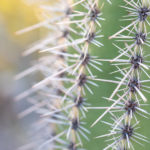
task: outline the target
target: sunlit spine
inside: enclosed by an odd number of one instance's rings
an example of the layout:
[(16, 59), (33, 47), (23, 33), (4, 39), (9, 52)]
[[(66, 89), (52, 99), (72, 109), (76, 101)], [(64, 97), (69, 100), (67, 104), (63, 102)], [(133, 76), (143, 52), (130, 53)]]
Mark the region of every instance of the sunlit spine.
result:
[[(148, 92), (149, 86), (143, 84), (150, 81), (150, 77), (147, 71), (149, 70), (149, 61), (145, 59), (150, 55), (145, 55), (145, 46), (149, 47), (149, 33), (146, 26), (150, 24), (148, 20), (150, 13), (150, 2), (146, 0), (139, 0), (135, 1), (135, 0), (130, 1), (124, 0), (127, 5), (121, 6), (127, 10), (128, 14), (124, 20), (127, 21), (132, 21), (131, 23), (113, 35), (109, 37), (110, 39), (115, 38), (117, 42), (123, 42), (126, 47), (122, 48), (115, 44), (114, 45), (119, 51), (119, 55), (113, 59), (100, 59), (100, 61), (108, 61), (113, 62), (117, 69), (118, 70), (112, 73), (120, 73), (122, 77), (116, 77), (117, 81), (113, 80), (97, 79), (97, 81), (101, 81), (105, 82), (114, 83), (118, 85), (110, 97), (106, 99), (114, 103), (110, 106), (106, 107), (89, 107), (89, 109), (107, 109), (104, 113), (100, 115), (98, 119), (94, 122), (92, 126), (93, 126), (104, 117), (108, 112), (112, 115), (110, 122), (101, 121), (111, 127), (110, 133), (106, 134), (107, 135), (98, 136), (98, 138), (103, 137), (107, 137), (112, 136), (112, 139), (109, 140), (114, 142), (110, 144), (105, 148), (105, 150), (109, 149), (122, 150), (134, 149), (132, 142), (142, 145), (141, 141), (148, 142), (147, 138), (135, 130), (139, 127), (135, 127), (139, 124), (138, 118), (137, 120), (137, 115), (141, 115), (143, 117), (147, 118), (148, 112), (142, 108), (144, 104), (141, 103), (147, 102), (147, 99), (143, 92)], [(146, 76), (145, 79), (141, 79), (143, 74)], [(124, 114), (121, 113), (123, 110)]]

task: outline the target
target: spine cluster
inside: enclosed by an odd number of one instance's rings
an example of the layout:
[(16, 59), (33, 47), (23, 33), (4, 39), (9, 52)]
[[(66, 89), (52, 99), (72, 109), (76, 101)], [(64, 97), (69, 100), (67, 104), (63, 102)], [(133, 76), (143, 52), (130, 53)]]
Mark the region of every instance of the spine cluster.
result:
[(42, 4), (40, 6), (46, 13), (46, 20), (23, 30), (19, 31), (18, 34), (41, 27), (45, 27), (52, 32), (45, 38), (38, 43), (37, 43), (32, 47), (24, 52), (24, 55), (28, 55), (38, 50), (42, 56), (36, 64), (18, 75), (17, 78), (21, 78), (27, 75), (37, 71), (41, 73), (43, 77), (43, 79), (37, 83), (30, 89), (24, 92), (17, 97), (18, 100), (26, 98), (33, 106), (19, 114), (21, 118), (33, 112), (40, 114), (40, 119), (34, 126), (38, 135), (31, 144), (26, 145), (21, 149), (31, 149), (35, 148), (44, 149), (49, 149), (74, 150), (81, 149), (82, 145), (82, 138), (88, 139), (87, 134), (91, 133), (84, 127), (85, 123), (82, 121), (86, 116), (87, 109), (85, 108), (89, 105), (86, 101), (86, 92), (93, 94), (93, 92), (90, 86), (98, 86), (93, 81), (95, 77), (92, 70), (95, 69), (101, 72), (100, 68), (101, 64), (96, 56), (91, 56), (91, 47), (100, 47), (104, 45), (100, 41), (103, 36), (101, 34), (101, 26), (100, 22), (103, 21), (100, 3), (99, 0), (81, 0), (77, 1), (67, 0), (59, 0), (52, 5), (54, 6)]
[[(47, 34), (45, 38), (37, 42), (23, 53), (27, 56), (35, 52), (39, 52), (40, 56), (39, 60), (35, 61), (34, 65), (15, 77), (19, 79), (31, 74), (36, 73), (40, 76), (40, 80), (29, 89), (18, 95), (17, 100), (24, 99), (31, 103), (31, 107), (20, 113), (20, 118), (24, 117), (34, 112), (40, 116), (37, 121), (33, 124), (34, 132), (32, 142), (20, 148), (20, 150), (28, 150), (32, 149), (45, 150), (53, 150), (57, 149), (64, 150), (83, 150), (82, 138), (89, 140), (88, 135), (90, 132), (85, 126), (86, 123), (83, 121), (86, 116), (88, 109), (103, 109), (105, 110), (92, 125), (93, 126), (100, 121), (111, 128), (107, 134), (98, 136), (97, 138), (107, 137), (108, 145), (103, 150), (113, 149), (111, 150), (135, 150), (135, 144), (143, 145), (143, 142), (148, 142), (148, 138), (138, 132), (141, 122), (140, 118), (148, 118), (149, 113), (144, 108), (148, 99), (145, 94), (149, 94), (150, 86), (146, 83), (150, 82), (149, 68), (150, 67), (148, 59), (150, 55), (148, 52), (150, 45), (150, 39), (148, 30), (150, 14), (150, 4), (149, 0), (123, 0), (126, 5), (120, 6), (128, 12), (124, 19), (128, 25), (122, 28), (116, 33), (108, 38), (117, 40), (113, 45), (119, 54), (113, 59), (100, 59), (96, 56), (93, 56), (92, 53), (97, 46), (99, 48), (104, 45), (100, 42), (103, 35), (101, 35), (101, 23), (104, 19), (102, 16), (102, 10), (103, 4), (98, 0), (56, 0), (55, 2), (39, 1), (39, 7), (42, 11), (44, 15), (44, 20), (39, 23), (17, 32), (19, 34), (34, 30), (43, 27), (47, 29)], [(104, 98), (113, 104), (107, 107), (90, 107), (87, 101), (86, 93), (94, 94), (92, 87), (97, 87), (96, 81), (112, 83), (117, 85), (109, 98)], [(102, 72), (101, 67), (103, 61), (110, 62), (118, 69), (112, 73), (119, 75), (115, 80), (97, 79), (92, 70), (96, 70)], [(109, 121), (101, 121), (107, 113), (110, 116)], [(111, 0), (107, 0), (110, 4)]]
[[(143, 145), (142, 142), (148, 142), (148, 138), (138, 132), (138, 128), (140, 127), (139, 122), (140, 124), (139, 115), (143, 118), (148, 118), (149, 113), (144, 109), (145, 104), (147, 100), (145, 93), (149, 93), (149, 87), (146, 82), (150, 82), (150, 76), (148, 72), (150, 66), (149, 64), (150, 62), (147, 60), (150, 55), (146, 53), (150, 45), (148, 28), (146, 27), (150, 25), (149, 20), (150, 13), (150, 0), (135, 0), (127, 1), (129, 0), (124, 0), (125, 5), (121, 7), (126, 8), (128, 15), (124, 16), (124, 20), (132, 23), (124, 27), (114, 35), (110, 36), (110, 39), (114, 38), (118, 44), (114, 44), (115, 48), (118, 49), (119, 55), (115, 58), (111, 60), (104, 59), (100, 61), (109, 61), (115, 63), (113, 64), (118, 70), (112, 73), (120, 73), (121, 77), (116, 77), (117, 81), (113, 80), (101, 80), (101, 81), (113, 83), (117, 84), (117, 86), (110, 97), (106, 99), (113, 103), (110, 107), (96, 107), (93, 109), (107, 109), (93, 124), (94, 125), (104, 117), (108, 112), (111, 116), (112, 122), (101, 121), (105, 124), (109, 125), (111, 129), (109, 133), (98, 137), (98, 138), (103, 137), (111, 137), (109, 141), (114, 141), (105, 148), (105, 150), (109, 149), (120, 150), (130, 150), (130, 149), (134, 150), (134, 144), (138, 144)], [(117, 46), (121, 43), (124, 47)]]

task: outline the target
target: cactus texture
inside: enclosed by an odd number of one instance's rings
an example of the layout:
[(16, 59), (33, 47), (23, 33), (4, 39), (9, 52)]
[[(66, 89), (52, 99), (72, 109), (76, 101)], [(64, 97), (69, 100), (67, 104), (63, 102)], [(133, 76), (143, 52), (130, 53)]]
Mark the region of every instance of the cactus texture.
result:
[[(112, 35), (109, 33), (109, 39), (105, 33), (108, 32), (103, 30), (103, 23), (110, 18), (102, 12), (106, 4), (109, 9), (114, 6), (115, 1), (105, 0), (106, 1), (96, 0), (58, 0), (54, 2), (44, 1), (39, 1), (39, 7), (43, 13), (44, 19), (39, 23), (19, 31), (16, 33), (20, 34), (40, 28), (44, 28), (48, 31), (46, 37), (37, 42), (23, 53), (26, 56), (33, 54), (31, 53), (39, 52), (40, 57), (33, 66), (17, 75), (16, 78), (19, 79), (34, 73), (42, 77), (33, 86), (16, 97), (17, 100), (26, 99), (31, 103), (31, 107), (23, 111), (19, 115), (21, 118), (34, 112), (38, 114), (39, 117), (33, 126), (34, 128), (31, 142), (21, 147), (20, 150), (36, 149), (45, 150), (79, 150), (88, 149), (85, 143), (86, 139), (92, 146), (91, 134), (95, 124), (101, 131), (106, 125), (109, 131), (104, 134), (97, 132), (95, 134), (100, 134), (95, 140), (99, 140), (104, 137), (108, 143), (103, 149), (122, 150), (133, 150), (137, 149), (135, 145), (144, 145), (144, 142), (149, 143), (149, 139), (139, 130), (142, 121), (148, 118), (150, 113), (145, 108), (149, 101), (148, 97), (150, 86), (146, 83), (150, 82), (149, 67), (149, 53), (146, 52), (150, 47), (149, 27), (150, 25), (149, 19), (150, 13), (150, 4), (149, 0), (123, 0), (121, 7), (117, 6), (120, 11), (126, 11), (124, 18), (118, 18), (117, 22), (122, 19), (125, 25), (121, 26), (119, 31)], [(103, 36), (106, 41), (112, 42), (110, 52), (117, 51), (118, 55), (112, 58), (102, 55), (100, 57), (94, 54), (106, 49), (107, 45), (103, 45)], [(103, 98), (96, 97), (94, 89), (101, 90), (103, 84), (107, 84), (108, 87), (115, 84), (116, 87), (112, 90), (112, 94), (106, 97), (101, 94)], [(101, 110), (98, 117), (93, 123), (87, 125), (89, 114), (94, 110)], [(116, 78), (113, 79), (108, 77), (112, 75), (106, 73), (107, 71), (102, 65), (109, 62), (109, 66), (117, 69), (110, 73)], [(103, 107), (100, 103), (95, 106), (91, 97), (106, 101)], [(113, 28), (113, 24), (109, 24), (110, 30)], [(94, 150), (101, 149), (97, 146)]]

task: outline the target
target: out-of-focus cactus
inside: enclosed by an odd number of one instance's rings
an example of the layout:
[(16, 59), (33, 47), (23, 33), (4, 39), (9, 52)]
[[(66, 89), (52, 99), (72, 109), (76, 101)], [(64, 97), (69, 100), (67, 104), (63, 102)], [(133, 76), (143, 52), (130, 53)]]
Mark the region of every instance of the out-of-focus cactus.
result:
[[(92, 55), (92, 52), (96, 46), (101, 50), (102, 45), (101, 38), (104, 36), (100, 33), (103, 28), (101, 22), (105, 20), (102, 16), (103, 8), (104, 4), (98, 0), (81, 0), (77, 1), (67, 0), (59, 0), (55, 2), (43, 1), (38, 0), (38, 5), (44, 17), (41, 22), (17, 32), (19, 34), (21, 34), (43, 27), (49, 30), (45, 38), (35, 43), (31, 48), (26, 50), (23, 54), (26, 56), (38, 51), (41, 55), (40, 59), (31, 67), (17, 75), (16, 78), (19, 79), (36, 72), (42, 76), (42, 79), (35, 84), (29, 89), (17, 96), (17, 100), (27, 98), (29, 102), (34, 105), (20, 113), (20, 117), (23, 117), (33, 112), (35, 112), (41, 116), (35, 125), (34, 123), (34, 128), (38, 134), (34, 135), (33, 142), (22, 147), (21, 150), (30, 149), (53, 150), (57, 149), (66, 150), (71, 150), (84, 149), (83, 139), (89, 140), (90, 128), (86, 129), (83, 119), (88, 118), (87, 113), (88, 109), (103, 109), (105, 110), (92, 125), (92, 127), (100, 121), (111, 128), (108, 134), (101, 135), (96, 138), (104, 137), (108, 137), (107, 141), (114, 141), (103, 149), (105, 150), (109, 149), (118, 150), (127, 150), (134, 149), (132, 142), (140, 144), (140, 140), (143, 141), (148, 142), (147, 138), (139, 132), (135, 132), (140, 121), (136, 115), (140, 115), (146, 118), (149, 113), (142, 107), (147, 100), (146, 96), (143, 93), (143, 91), (149, 93), (149, 86), (143, 84), (150, 81), (148, 71), (149, 67), (147, 58), (149, 55), (144, 55), (144, 46), (149, 46), (149, 41), (147, 27), (150, 10), (149, 1), (143, 0), (132, 0), (130, 1), (124, 0), (124, 5), (122, 7), (126, 9), (128, 13), (124, 20), (132, 22), (128, 26), (122, 27), (120, 31), (109, 37), (109, 39), (115, 38), (118, 43), (123, 42), (124, 47), (122, 48), (117, 43), (113, 44), (119, 51), (119, 55), (113, 59), (104, 59)], [(94, 94), (91, 86), (98, 87), (97, 82), (105, 82), (117, 84), (117, 86), (109, 98), (104, 98), (114, 104), (102, 107), (94, 107), (92, 104), (92, 100), (87, 103), (87, 93)], [(122, 77), (116, 77), (117, 81), (115, 80), (104, 79), (99, 76), (95, 76), (94, 69), (102, 73), (102, 62), (111, 62), (118, 70), (112, 73), (120, 73)], [(106, 121), (102, 121), (108, 113), (111, 115), (110, 119)], [(143, 80), (141, 74), (145, 74), (146, 76)], [(108, 2), (113, 4), (113, 0)], [(37, 1), (32, 1), (33, 3), (37, 3)]]

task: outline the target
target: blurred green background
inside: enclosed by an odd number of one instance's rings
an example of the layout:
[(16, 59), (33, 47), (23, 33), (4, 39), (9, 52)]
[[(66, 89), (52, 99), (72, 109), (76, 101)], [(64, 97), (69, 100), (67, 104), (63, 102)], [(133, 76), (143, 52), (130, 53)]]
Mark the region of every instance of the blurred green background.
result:
[[(44, 34), (44, 29), (39, 29), (19, 36), (15, 35), (16, 31), (23, 28), (36, 23), (42, 18), (37, 15), (40, 11), (36, 5), (27, 5), (20, 0), (0, 0), (0, 150), (15, 150), (21, 145), (27, 141), (27, 134), (30, 123), (32, 116), (27, 117), (21, 120), (17, 119), (17, 113), (29, 105), (24, 101), (16, 103), (13, 98), (19, 93), (31, 86), (32, 78), (25, 79), (20, 81), (14, 81), (14, 76), (19, 72), (29, 67), (31, 62), (37, 57), (35, 54), (27, 57), (22, 57), (22, 52), (32, 43), (36, 41), (41, 38)], [(103, 16), (106, 20), (102, 24), (102, 34), (106, 36), (101, 41), (105, 46), (101, 48), (97, 48), (93, 47), (91, 51), (95, 55), (97, 55), (101, 58), (114, 58), (118, 54), (116, 48), (112, 44), (113, 40), (108, 40), (108, 37), (120, 29), (120, 26), (125, 26), (128, 22), (119, 21), (123, 18), (121, 17), (126, 14), (125, 10), (119, 7), (122, 3), (124, 6), (123, 0), (113, 0), (112, 6), (105, 2), (103, 9)], [(88, 118), (86, 119), (87, 125), (86, 125), (91, 131), (90, 142), (84, 141), (84, 147), (88, 150), (101, 150), (107, 145), (106, 138), (98, 139), (93, 138), (99, 135), (108, 133), (109, 127), (99, 122), (94, 128), (90, 128), (91, 125), (95, 120), (103, 111), (97, 110), (90, 110), (87, 114)], [(92, 87), (95, 95), (87, 95), (88, 99), (92, 106), (105, 106), (110, 105), (101, 97), (109, 97), (116, 86), (108, 83), (99, 83), (99, 88)], [(108, 63), (103, 63), (102, 70), (103, 68), (103, 73), (95, 72), (95, 73), (99, 78), (112, 79), (117, 75), (108, 74), (116, 69)], [(141, 127), (138, 131), (142, 134), (146, 136), (150, 139), (150, 120), (141, 117), (137, 117), (141, 120)], [(136, 150), (150, 150), (150, 144), (144, 142), (144, 148), (136, 144), (135, 147)], [(104, 120), (109, 121), (109, 116), (106, 116)], [(145, 108), (150, 112), (150, 107)], [(100, 0), (102, 4), (106, 0)], [(146, 96), (150, 99), (150, 94)]]

